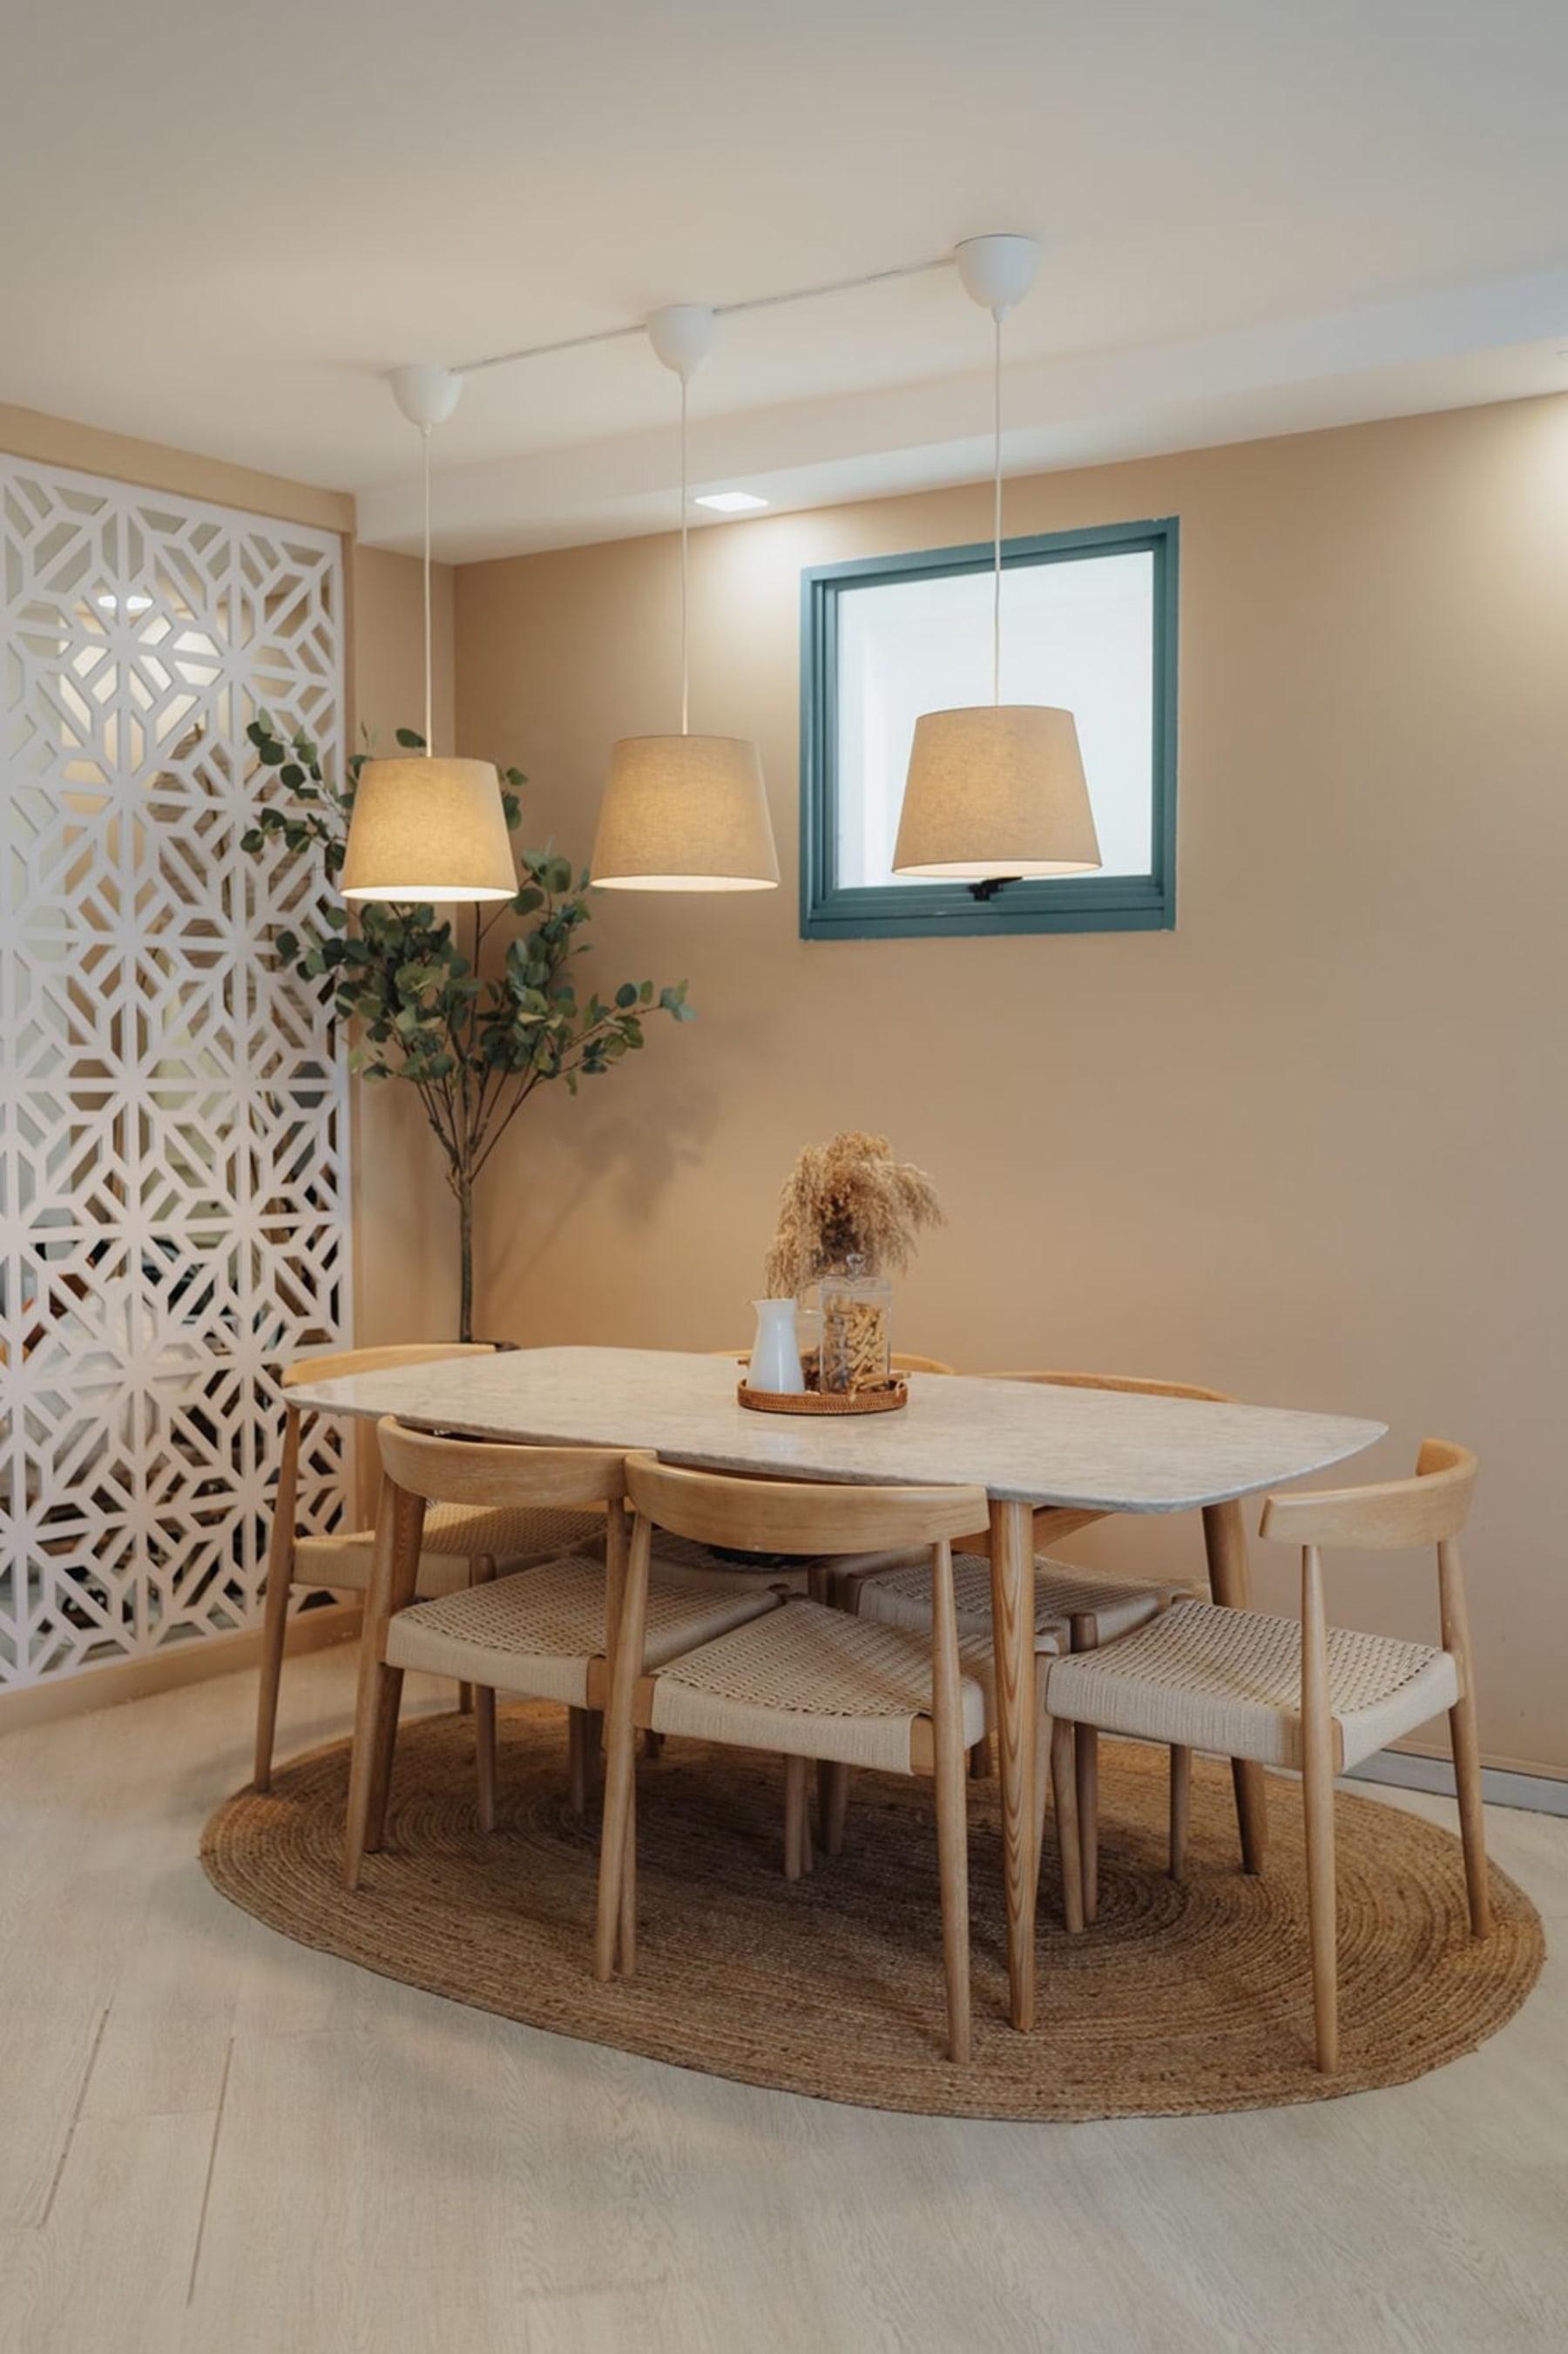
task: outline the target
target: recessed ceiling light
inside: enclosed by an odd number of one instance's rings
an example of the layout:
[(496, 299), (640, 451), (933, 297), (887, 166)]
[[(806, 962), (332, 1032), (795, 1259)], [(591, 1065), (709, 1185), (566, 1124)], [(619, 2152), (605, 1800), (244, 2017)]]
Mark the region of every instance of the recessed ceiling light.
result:
[(739, 490), (696, 495), (694, 500), (694, 504), (722, 514), (732, 514), (752, 512), (766, 508), (770, 504), (767, 499)]

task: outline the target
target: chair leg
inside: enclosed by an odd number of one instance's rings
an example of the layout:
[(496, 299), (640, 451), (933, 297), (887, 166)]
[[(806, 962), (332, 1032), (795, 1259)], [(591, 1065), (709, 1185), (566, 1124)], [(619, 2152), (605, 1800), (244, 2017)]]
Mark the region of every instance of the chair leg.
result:
[(810, 1760), (803, 1756), (790, 1755), (785, 1757), (784, 1866), (786, 1878), (793, 1882), (812, 1870), (812, 1858), (809, 1808)]
[(1192, 1753), (1190, 1747), (1174, 1745), (1170, 1750), (1170, 1827), (1169, 1875), (1178, 1884), (1183, 1880), (1186, 1850), (1190, 1824), (1192, 1775)]
[(1302, 1702), (1301, 1715), (1303, 1804), (1306, 1831), (1308, 1890), (1317, 2064), (1320, 2072), (1332, 2074), (1339, 2063), (1337, 1983), (1337, 1904), (1334, 1815), (1335, 1734), (1329, 1694), (1320, 1559), (1317, 1547), (1303, 1548)]
[(637, 1822), (634, 1804), (626, 1821), (618, 1918), (616, 1958), (621, 1975), (628, 1977), (634, 1975), (636, 1965)]
[(819, 1789), (823, 1846), (828, 1857), (842, 1855), (851, 1788), (852, 1769), (847, 1764), (830, 1762), (825, 1766), (825, 1795)]
[(1062, 1870), (1064, 1919), (1069, 1935), (1080, 1935), (1086, 1926), (1086, 1910), (1083, 1873), (1084, 1856), (1094, 1855), (1097, 1829), (1091, 1816), (1086, 1828), (1079, 1813), (1076, 1734), (1092, 1728), (1075, 1727), (1069, 1721), (1049, 1720), (1050, 1756), (1057, 1819), (1057, 1831)]
[(957, 2064), (967, 2064), (971, 2055), (969, 1924), (965, 1752), (959, 1740), (951, 1756), (937, 1765), (937, 1820), (943, 1924), (944, 1978), (946, 1986), (949, 2059)]
[(568, 1709), (568, 1811), (575, 1816), (583, 1816), (587, 1806), (589, 1766), (589, 1723), (588, 1712), (577, 1707)]
[(1092, 1925), (1097, 1917), (1098, 1866), (1098, 1733), (1094, 1725), (1083, 1724), (1074, 1727), (1074, 1771), (1080, 1840), (1080, 1870), (1085, 1925)]
[(1448, 1717), (1464, 1854), (1470, 1926), (1474, 1937), (1489, 1935), (1492, 1923), (1486, 1857), (1478, 1749), (1474, 1702), (1474, 1672), (1457, 1541), (1449, 1537), (1437, 1546), (1443, 1643), (1457, 1659), (1460, 1695)]
[(270, 1571), (266, 1594), (253, 1775), (254, 1787), (260, 1794), (270, 1790), (271, 1766), (288, 1621), (289, 1580)]
[(495, 1691), (488, 1686), (476, 1688), (474, 1715), (478, 1819), (482, 1832), (493, 1833), (496, 1820), (497, 1781)]
[(643, 1755), (651, 1762), (658, 1760), (662, 1754), (664, 1736), (649, 1727), (643, 1734)]
[[(1077, 1814), (1082, 1841), (1080, 1871), (1085, 1925), (1093, 1924), (1097, 1916), (1097, 1818), (1098, 1743), (1097, 1729), (1089, 1725), (1077, 1726), (1075, 1740)], [(1069, 1623), (1069, 1649), (1074, 1654), (1098, 1649), (1098, 1627), (1092, 1614), (1074, 1615)]]
[(1462, 1841), (1471, 1934), (1479, 1939), (1489, 1935), (1493, 1925), (1489, 1885), (1478, 1748), (1473, 1697), (1467, 1690), (1448, 1714)]
[(474, 1707), (474, 1686), (471, 1681), (460, 1681), (458, 1688), (458, 1710), (460, 1714), (472, 1714)]
[(961, 1676), (950, 1544), (944, 1541), (933, 1548), (933, 1632), (932, 1662), (934, 1772), (949, 2060), (958, 2065), (968, 2064), (972, 2051), (968, 1819), (967, 1808), (968, 1755), (962, 1717)]
[(1331, 1760), (1324, 1760), (1304, 1776), (1303, 1797), (1307, 1828), (1307, 1863), (1317, 2063), (1321, 2073), (1331, 2073), (1337, 2069), (1339, 2050), (1337, 1989), (1337, 1909), (1333, 1817), (1334, 1793)]
[(969, 1753), (969, 1770), (971, 1780), (983, 1780), (989, 1777), (992, 1770), (990, 1735), (983, 1735), (974, 1744)]
[(397, 1735), (404, 1672), (385, 1661), (386, 1628), (391, 1617), (413, 1597), (425, 1515), (424, 1499), (384, 1482), (362, 1637), (344, 1844), (344, 1881), (350, 1891), (357, 1887), (364, 1854), (381, 1847)]
[(286, 1643), (289, 1596), (293, 1569), (301, 1419), (298, 1410), (290, 1407), (286, 1415), (283, 1444), (270, 1543), (264, 1611), (261, 1670), (258, 1703), (253, 1779), (257, 1792), (270, 1791), (282, 1663)]
[(651, 1538), (650, 1526), (640, 1514), (636, 1522), (616, 1624), (610, 1664), (610, 1702), (607, 1715), (608, 1748), (594, 1959), (595, 1975), (602, 1981), (612, 1977), (619, 1953), (622, 1970), (630, 1976), (634, 1966), (635, 1792), (637, 1745), (634, 1714), (636, 1686), (643, 1668)]
[(376, 1662), (363, 1666), (354, 1741), (345, 1837), (344, 1884), (351, 1891), (358, 1887), (363, 1856), (381, 1848), (397, 1726), (403, 1672)]

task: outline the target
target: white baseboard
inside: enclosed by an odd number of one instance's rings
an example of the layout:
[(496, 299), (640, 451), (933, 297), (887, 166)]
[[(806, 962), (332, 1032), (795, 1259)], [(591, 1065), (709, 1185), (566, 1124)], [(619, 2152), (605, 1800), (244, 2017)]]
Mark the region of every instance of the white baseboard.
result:
[[(1489, 1804), (1568, 1818), (1568, 1781), (1488, 1766), (1481, 1770), (1483, 1797)], [(1351, 1768), (1347, 1777), (1455, 1797), (1455, 1777), (1451, 1763), (1384, 1749)]]

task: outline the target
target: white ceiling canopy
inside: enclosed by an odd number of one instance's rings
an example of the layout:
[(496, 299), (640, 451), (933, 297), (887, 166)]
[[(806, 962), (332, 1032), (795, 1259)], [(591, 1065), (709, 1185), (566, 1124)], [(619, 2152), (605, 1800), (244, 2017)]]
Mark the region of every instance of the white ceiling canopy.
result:
[[(578, 0), (570, 10), (515, 0), (381, 1), (376, 9), (277, 0), (264, 11), (215, 10), (204, 0), (56, 0), (6, 23), (6, 137), (0, 143), (0, 398), (359, 493), (366, 537), (417, 546), (420, 492), (383, 377), (409, 359), (447, 363), (634, 324), (671, 301), (720, 304), (893, 268), (999, 227), (1039, 233), (1045, 246), (1035, 293), (1009, 340), (1008, 465), (1041, 467), (1568, 387), (1568, 146), (1560, 131), (1568, 23), (1561, 0), (1122, 0), (1092, 11), (1060, 1), (795, 0), (787, 11), (729, 0)], [(949, 271), (735, 317), (693, 404), (694, 489), (748, 488), (779, 508), (980, 476), (986, 470), (986, 331)], [(666, 380), (640, 335), (474, 375), (440, 442), (438, 553), (453, 559), (668, 527), (673, 480)]]

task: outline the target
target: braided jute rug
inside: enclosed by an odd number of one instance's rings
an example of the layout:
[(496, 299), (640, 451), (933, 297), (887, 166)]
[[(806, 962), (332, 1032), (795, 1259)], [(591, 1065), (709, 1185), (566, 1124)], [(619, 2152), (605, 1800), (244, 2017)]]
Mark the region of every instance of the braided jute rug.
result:
[(605, 1986), (590, 1975), (598, 1803), (578, 1821), (565, 1811), (565, 1723), (560, 1712), (502, 1705), (499, 1829), (486, 1838), (474, 1823), (471, 1721), (453, 1714), (412, 1719), (401, 1729), (386, 1842), (350, 1896), (340, 1882), (348, 1744), (334, 1744), (278, 1770), (271, 1795), (238, 1792), (207, 1824), (201, 1859), (219, 1892), (287, 1936), (423, 1989), (541, 2028), (743, 2082), (890, 2110), (1029, 2121), (1189, 2114), (1298, 2103), (1407, 2081), (1472, 2050), (1514, 2015), (1535, 1983), (1545, 1952), (1540, 1917), (1516, 1885), (1493, 1868), (1497, 1930), (1485, 1944), (1468, 1937), (1457, 1840), (1418, 1819), (1357, 1796), (1338, 1798), (1342, 2070), (1331, 2082), (1314, 2070), (1298, 1787), (1271, 1776), (1269, 1865), (1257, 1879), (1240, 1872), (1228, 1770), (1202, 1759), (1195, 1767), (1189, 1876), (1178, 1888), (1162, 1870), (1166, 1790), (1163, 1752), (1107, 1744), (1102, 1771), (1102, 1891), (1097, 1924), (1072, 1941), (1060, 1925), (1054, 1834), (1046, 1835), (1036, 2030), (1023, 2036), (1008, 2028), (1001, 1849), (995, 1781), (969, 1783), (975, 2056), (965, 2069), (944, 2057), (938, 1878), (929, 1783), (857, 1776), (844, 1853), (793, 1884), (781, 1872), (782, 1773), (779, 1761), (676, 1742), (640, 1766), (638, 1972)]

